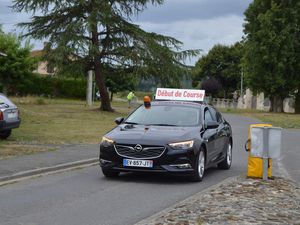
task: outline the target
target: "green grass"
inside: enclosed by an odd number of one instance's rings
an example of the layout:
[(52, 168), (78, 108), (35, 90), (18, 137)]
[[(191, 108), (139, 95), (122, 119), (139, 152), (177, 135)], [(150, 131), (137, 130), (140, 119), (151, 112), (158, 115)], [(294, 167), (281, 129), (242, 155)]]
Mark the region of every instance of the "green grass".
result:
[[(146, 95), (151, 97), (152, 98), (155, 93), (153, 92), (154, 93), (150, 92), (146, 92), (136, 91), (138, 92), (134, 92), (135, 96), (140, 100), (142, 101), (144, 97), (145, 95), (146, 97)], [(129, 92), (119, 92), (121, 93), (117, 93), (116, 96), (116, 97), (121, 98), (127, 100), (127, 96)]]
[(70, 143), (74, 144), (81, 143), (92, 144), (99, 143), (103, 134), (110, 130), (115, 126), (114, 119), (117, 117), (125, 116), (131, 111), (127, 107), (127, 102), (113, 102), (112, 104), (116, 111), (114, 112), (103, 112), (99, 110), (100, 102), (96, 102), (92, 107), (86, 107), (85, 102), (77, 100), (57, 99), (44, 99), (32, 97), (24, 98), (12, 98), (12, 101), (20, 108), (22, 122), (20, 128), (13, 129), (12, 134), (7, 140), (0, 140), (0, 158), (7, 157), (14, 155), (29, 154), (42, 151), (53, 150), (50, 144), (65, 144)]
[[(6, 140), (0, 140), (0, 158), (4, 158), (18, 155), (31, 154), (44, 151), (55, 150), (52, 144), (56, 145), (65, 144), (94, 144), (99, 143), (103, 134), (110, 130), (115, 126), (114, 119), (117, 117), (125, 117), (133, 109), (129, 109), (126, 101), (122, 102), (118, 101), (111, 103), (116, 112), (103, 112), (99, 110), (100, 102), (95, 102), (92, 107), (87, 107), (85, 101), (64, 99), (51, 99), (36, 97), (26, 97), (22, 98), (11, 98), (20, 109), (22, 122), (20, 128), (12, 130), (12, 135)], [(300, 115), (277, 113), (269, 113), (252, 110), (221, 110), (222, 112), (231, 113), (235, 113), (256, 118), (264, 122), (285, 128), (300, 128)]]
[(274, 113), (264, 112), (256, 110), (246, 109), (218, 109), (222, 112), (227, 113), (234, 113), (258, 119), (265, 123), (269, 123), (273, 125), (274, 126), (285, 128), (295, 128), (300, 129), (300, 116), (299, 114), (281, 113)]

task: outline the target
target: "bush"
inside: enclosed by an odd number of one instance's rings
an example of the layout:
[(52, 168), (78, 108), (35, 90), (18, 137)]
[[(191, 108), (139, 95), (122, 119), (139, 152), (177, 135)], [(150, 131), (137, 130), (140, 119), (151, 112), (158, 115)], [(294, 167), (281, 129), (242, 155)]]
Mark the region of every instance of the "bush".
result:
[(46, 103), (45, 99), (41, 97), (40, 97), (36, 99), (36, 104), (39, 105), (45, 105)]
[(86, 92), (86, 80), (84, 79), (63, 78), (46, 76), (41, 76), (36, 74), (25, 77), (27, 78), (14, 85), (9, 91), (9, 94), (14, 95), (22, 95), (20, 96), (32, 95), (57, 97), (70, 98), (85, 98)]

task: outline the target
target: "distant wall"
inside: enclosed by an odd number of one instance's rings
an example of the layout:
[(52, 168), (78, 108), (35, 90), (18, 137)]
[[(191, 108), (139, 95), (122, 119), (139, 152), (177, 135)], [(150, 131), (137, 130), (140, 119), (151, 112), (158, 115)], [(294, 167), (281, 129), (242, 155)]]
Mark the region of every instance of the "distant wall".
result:
[[(264, 93), (261, 93), (255, 96), (253, 96), (253, 94), (250, 89), (247, 89), (245, 94), (243, 97), (239, 97), (238, 100), (218, 98), (213, 98), (211, 102), (216, 108), (227, 108), (250, 109), (254, 109), (264, 111), (270, 111), (271, 103), (269, 99), (264, 97)], [(284, 112), (289, 113), (294, 113), (295, 111), (294, 107), (295, 103), (295, 99), (293, 98), (285, 98), (283, 102), (283, 108)]]

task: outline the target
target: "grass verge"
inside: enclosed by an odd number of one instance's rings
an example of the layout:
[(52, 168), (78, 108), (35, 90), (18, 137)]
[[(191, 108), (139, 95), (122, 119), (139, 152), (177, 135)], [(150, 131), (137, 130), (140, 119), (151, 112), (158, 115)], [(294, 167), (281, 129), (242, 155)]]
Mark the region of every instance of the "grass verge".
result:
[(222, 112), (227, 113), (234, 113), (254, 118), (258, 119), (265, 123), (269, 123), (273, 125), (274, 126), (285, 128), (293, 128), (300, 129), (300, 116), (299, 114), (281, 113), (274, 113), (264, 112), (256, 110), (242, 109), (218, 109)]
[(12, 98), (12, 101), (20, 108), (22, 122), (20, 128), (12, 130), (12, 135), (6, 140), (0, 140), (0, 159), (17, 155), (30, 154), (37, 152), (53, 150), (48, 144), (65, 144), (69, 143), (76, 144), (80, 143), (85, 144), (92, 144), (99, 143), (103, 134), (104, 134), (115, 126), (114, 121), (116, 117), (126, 116), (130, 111), (127, 107), (127, 102), (113, 102), (112, 105), (116, 110), (115, 112), (103, 112), (99, 110), (100, 102), (96, 102), (92, 107), (86, 107), (85, 102), (77, 100), (56, 99), (52, 99), (29, 97), (24, 98)]

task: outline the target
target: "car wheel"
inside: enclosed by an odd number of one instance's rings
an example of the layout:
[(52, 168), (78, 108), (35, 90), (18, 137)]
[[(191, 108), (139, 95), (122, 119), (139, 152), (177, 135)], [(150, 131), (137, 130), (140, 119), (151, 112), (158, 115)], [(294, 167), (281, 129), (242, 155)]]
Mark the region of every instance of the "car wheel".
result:
[(120, 172), (115, 171), (108, 169), (102, 169), (102, 173), (103, 173), (105, 177), (111, 178), (118, 177)]
[(218, 164), (218, 168), (222, 169), (227, 170), (231, 167), (232, 161), (232, 145), (230, 141), (227, 146), (225, 159), (223, 161)]
[(5, 130), (0, 132), (0, 139), (4, 139), (8, 138), (11, 134), (11, 129), (9, 130)]
[(205, 153), (202, 147), (197, 155), (195, 164), (194, 169), (194, 174), (192, 178), (193, 181), (202, 181), (203, 177), (204, 177), (205, 169)]

